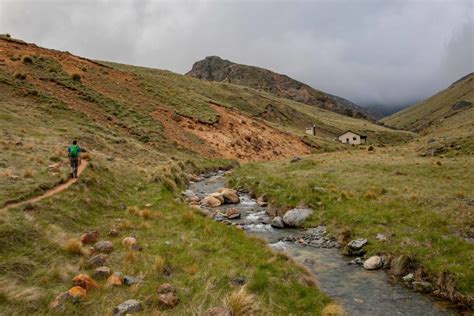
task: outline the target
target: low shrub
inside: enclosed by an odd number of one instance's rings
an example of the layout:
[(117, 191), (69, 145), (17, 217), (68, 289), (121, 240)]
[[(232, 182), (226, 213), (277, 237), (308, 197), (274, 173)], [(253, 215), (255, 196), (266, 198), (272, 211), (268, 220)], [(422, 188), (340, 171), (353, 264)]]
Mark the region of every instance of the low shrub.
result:
[(71, 79), (77, 82), (80, 82), (81, 80), (81, 75), (77, 73), (73, 73), (75, 74), (72, 74), (71, 78), (73, 78)]

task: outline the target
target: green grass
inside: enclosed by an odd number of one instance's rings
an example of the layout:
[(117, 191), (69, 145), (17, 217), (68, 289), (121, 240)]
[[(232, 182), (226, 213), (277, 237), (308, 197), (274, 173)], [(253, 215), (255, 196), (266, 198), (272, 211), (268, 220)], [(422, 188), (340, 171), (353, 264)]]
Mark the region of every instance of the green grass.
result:
[[(21, 209), (13, 209), (4, 214), (0, 223), (0, 240), (2, 244), (0, 269), (4, 279), (18, 282), (16, 287), (0, 290), (0, 302), (3, 312), (25, 314), (49, 314), (48, 303), (59, 293), (68, 289), (75, 274), (91, 272), (83, 267), (83, 257), (66, 253), (61, 246), (68, 238), (78, 237), (83, 230), (94, 228), (99, 229), (102, 239), (112, 240), (115, 249), (110, 256), (108, 264), (112, 270), (131, 275), (142, 275), (147, 282), (138, 288), (104, 288), (102, 281), (100, 289), (90, 291), (85, 302), (68, 305), (66, 311), (69, 315), (84, 314), (110, 314), (113, 307), (125, 300), (133, 298), (145, 303), (144, 315), (160, 309), (156, 305), (156, 288), (167, 281), (177, 288), (181, 303), (172, 312), (177, 314), (200, 313), (209, 307), (222, 305), (223, 298), (236, 288), (230, 285), (230, 278), (244, 276), (248, 283), (247, 290), (256, 297), (255, 302), (261, 313), (275, 315), (302, 314), (315, 315), (329, 300), (316, 289), (305, 284), (302, 278), (307, 274), (285, 256), (276, 254), (269, 250), (263, 241), (246, 236), (241, 230), (216, 223), (199, 215), (182, 204), (174, 201), (174, 194), (155, 182), (146, 180), (142, 172), (125, 166), (110, 168), (106, 160), (93, 161), (93, 166), (86, 171), (79, 182), (68, 190), (41, 202), (25, 216)], [(127, 252), (120, 244), (121, 238), (134, 234), (143, 250), (134, 254), (133, 262), (126, 261)], [(35, 288), (37, 299), (18, 305), (12, 293), (20, 292), (26, 288)], [(141, 210), (149, 203), (153, 204), (149, 208), (152, 214), (161, 213), (160, 217), (152, 217), (146, 220), (127, 211), (124, 207), (136, 206)], [(172, 273), (169, 278), (155, 271), (153, 265), (156, 256), (161, 256)], [(105, 236), (110, 229), (125, 221), (129, 222), (129, 227), (120, 229), (120, 237), (114, 238)], [(126, 169), (128, 177), (121, 176)]]
[[(384, 253), (395, 254), (406, 254), (415, 259), (418, 264), (435, 279), (444, 271), (454, 277), (457, 290), (465, 295), (472, 295), (474, 291), (474, 271), (471, 264), (474, 258), (474, 245), (461, 238), (471, 236), (474, 220), (474, 212), (472, 204), (474, 173), (474, 160), (470, 157), (463, 157), (435, 160), (415, 156), (409, 149), (401, 147), (377, 149), (375, 153), (364, 150), (323, 154), (306, 157), (299, 163), (290, 163), (286, 161), (246, 164), (235, 170), (228, 181), (232, 186), (249, 188), (257, 195), (266, 194), (274, 208), (278, 208), (281, 215), (287, 209), (303, 203), (315, 209), (314, 215), (307, 221), (306, 226), (326, 224), (335, 236), (349, 231), (353, 238), (362, 237), (369, 239), (368, 254)], [(374, 238), (379, 232), (389, 237), (388, 242), (380, 242)]]

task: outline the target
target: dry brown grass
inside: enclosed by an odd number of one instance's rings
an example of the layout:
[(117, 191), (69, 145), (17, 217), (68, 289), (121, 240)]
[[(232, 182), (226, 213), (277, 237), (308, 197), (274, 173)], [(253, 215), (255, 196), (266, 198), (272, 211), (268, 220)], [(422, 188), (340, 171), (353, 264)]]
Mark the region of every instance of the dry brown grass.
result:
[(238, 291), (235, 291), (227, 295), (224, 299), (224, 305), (231, 311), (233, 316), (242, 316), (257, 315), (257, 309), (255, 300), (253, 295), (248, 294), (245, 287), (241, 287)]
[(127, 208), (128, 213), (131, 215), (136, 215), (140, 213), (140, 211), (138, 207), (136, 206), (131, 206)]
[(67, 240), (64, 246), (64, 249), (68, 252), (72, 254), (81, 255), (82, 253), (82, 244), (80, 240), (76, 238), (72, 238), (72, 239)]
[(9, 169), (7, 169), (2, 172), (2, 177), (9, 178), (11, 178), (13, 174), (11, 170)]
[(188, 210), (183, 213), (182, 217), (184, 221), (192, 221), (194, 218), (194, 212), (192, 210)]
[(32, 170), (30, 169), (26, 169), (24, 172), (24, 178), (33, 178), (34, 174)]
[(12, 303), (20, 304), (23, 303), (29, 303), (37, 301), (42, 297), (42, 290), (37, 287), (29, 287), (18, 284), (16, 280), (5, 278), (7, 277), (0, 277), (0, 297)]
[(150, 210), (146, 208), (139, 212), (139, 215), (145, 219), (145, 220), (149, 219), (152, 215), (151, 211)]
[(132, 223), (128, 220), (124, 220), (120, 222), (117, 226), (117, 230), (128, 230), (132, 228)]
[(197, 273), (198, 269), (198, 265), (194, 263), (190, 266), (184, 268), (184, 271), (188, 274), (193, 275)]
[(370, 189), (368, 190), (364, 193), (364, 198), (366, 199), (370, 199), (374, 200), (378, 198), (378, 194), (374, 190)]
[(161, 274), (163, 271), (165, 264), (165, 260), (164, 258), (160, 256), (156, 256), (154, 262), (153, 269), (159, 274)]
[(343, 316), (347, 315), (347, 314), (341, 306), (335, 303), (330, 303), (324, 307), (321, 313), (322, 316)]
[(136, 257), (134, 251), (130, 250), (128, 250), (124, 258), (124, 262), (128, 264), (134, 263), (136, 261)]

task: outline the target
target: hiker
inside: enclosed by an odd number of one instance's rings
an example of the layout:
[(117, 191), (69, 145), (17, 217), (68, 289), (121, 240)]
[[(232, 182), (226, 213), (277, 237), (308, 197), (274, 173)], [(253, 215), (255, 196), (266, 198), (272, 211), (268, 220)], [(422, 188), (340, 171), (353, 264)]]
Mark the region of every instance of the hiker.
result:
[(81, 149), (80, 148), (77, 144), (77, 140), (74, 140), (72, 144), (72, 145), (67, 148), (69, 160), (70, 160), (71, 172), (71, 178), (77, 178), (78, 167), (79, 163), (79, 157)]

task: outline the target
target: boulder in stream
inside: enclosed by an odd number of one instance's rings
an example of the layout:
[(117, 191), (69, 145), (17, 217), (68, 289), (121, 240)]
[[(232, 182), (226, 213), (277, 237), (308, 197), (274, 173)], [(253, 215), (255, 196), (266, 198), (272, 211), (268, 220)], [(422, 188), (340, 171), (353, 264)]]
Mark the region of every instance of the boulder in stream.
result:
[(284, 228), (284, 224), (282, 218), (279, 216), (275, 216), (277, 217), (274, 217), (271, 223), (271, 226), (275, 228)]
[(367, 244), (367, 239), (356, 239), (349, 242), (344, 249), (344, 254), (350, 256), (362, 256), (365, 252), (366, 251), (362, 248)]
[(220, 200), (215, 197), (211, 196), (208, 196), (202, 200), (201, 203), (203, 205), (209, 207), (217, 207), (221, 205), (222, 204)]
[(375, 270), (381, 268), (383, 265), (383, 261), (381, 257), (379, 256), (372, 256), (365, 261), (363, 265), (366, 270)]
[(313, 214), (313, 210), (308, 208), (296, 208), (286, 212), (284, 216), (283, 217), (283, 221), (285, 225), (292, 227), (301, 227), (306, 219)]

